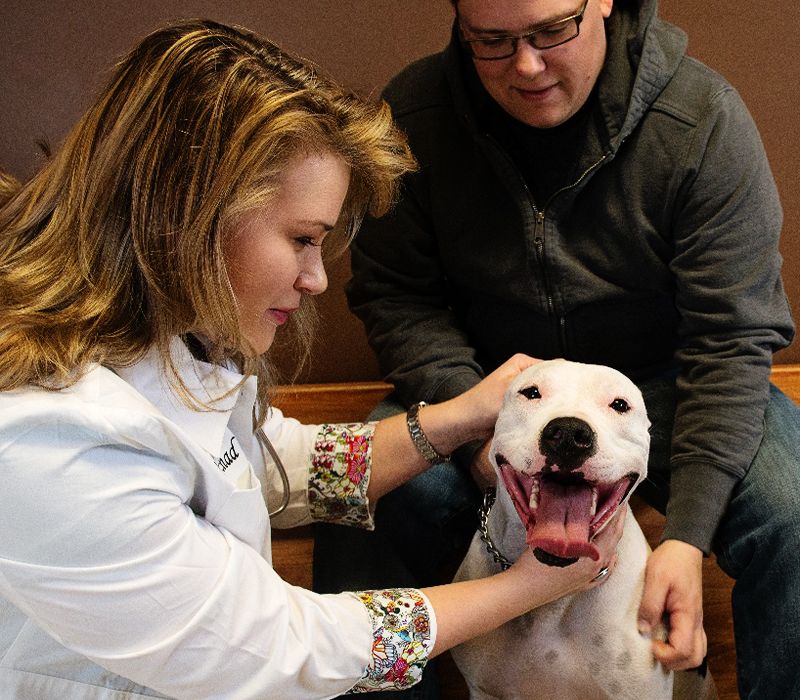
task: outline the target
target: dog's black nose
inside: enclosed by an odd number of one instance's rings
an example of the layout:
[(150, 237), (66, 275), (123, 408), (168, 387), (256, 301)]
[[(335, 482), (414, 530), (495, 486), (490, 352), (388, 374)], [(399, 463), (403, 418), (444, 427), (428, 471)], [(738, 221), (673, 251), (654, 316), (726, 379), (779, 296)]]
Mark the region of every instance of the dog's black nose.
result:
[(580, 467), (586, 459), (596, 451), (595, 433), (588, 423), (579, 418), (571, 417), (559, 417), (550, 421), (543, 429), (540, 438), (540, 449), (543, 455), (547, 458), (547, 462), (556, 466), (560, 469), (570, 471)]

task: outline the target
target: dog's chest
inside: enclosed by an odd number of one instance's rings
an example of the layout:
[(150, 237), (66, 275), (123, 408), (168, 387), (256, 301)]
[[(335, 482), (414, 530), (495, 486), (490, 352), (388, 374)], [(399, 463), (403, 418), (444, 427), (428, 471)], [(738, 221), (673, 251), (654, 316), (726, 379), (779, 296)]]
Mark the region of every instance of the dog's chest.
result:
[(584, 700), (607, 698), (622, 699), (643, 697), (642, 691), (646, 689), (648, 698), (671, 698), (671, 677), (656, 669), (647, 640), (641, 638), (632, 626), (630, 616), (599, 615), (585, 594), (572, 604), (548, 606), (511, 625), (500, 633), (505, 637), (500, 642), (501, 648), (516, 643), (518, 651), (515, 670), (507, 674), (508, 665), (502, 674), (504, 689), (497, 697), (516, 697), (522, 687), (528, 689), (519, 698), (580, 698)]
[(592, 700), (647, 698), (651, 700), (671, 698), (672, 677), (654, 665), (648, 641), (640, 637), (627, 621), (617, 621), (587, 616), (586, 596), (576, 606), (573, 601), (559, 601), (518, 619), (456, 650), (458, 666), (465, 672), (474, 700), (483, 698), (525, 700), (569, 699)]
[[(638, 523), (630, 516), (618, 548), (618, 564), (612, 577), (604, 584), (589, 591), (555, 601), (453, 650), (453, 655), (470, 687), (471, 699), (538, 700), (578, 700), (644, 698), (648, 700), (665, 700), (672, 697), (672, 676), (655, 665), (649, 641), (638, 634), (636, 619), (643, 581), (643, 570), (648, 548)], [(477, 536), (456, 578), (478, 578), (491, 574), (494, 566)], [(501, 522), (493, 524), (498, 533), (506, 532)], [(504, 547), (514, 550), (508, 538), (502, 538)]]

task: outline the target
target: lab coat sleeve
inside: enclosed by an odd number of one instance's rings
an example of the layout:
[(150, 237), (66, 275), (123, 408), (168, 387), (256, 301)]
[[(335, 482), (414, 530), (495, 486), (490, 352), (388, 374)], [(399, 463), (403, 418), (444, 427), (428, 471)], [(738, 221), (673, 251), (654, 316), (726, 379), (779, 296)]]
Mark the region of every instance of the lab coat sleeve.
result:
[[(190, 504), (198, 486), (190, 469), (182, 469), (164, 455), (114, 442), (84, 426), (55, 419), (37, 425), (24, 420), (0, 435), (0, 460), (4, 475), (4, 508), (0, 510), (0, 592), (59, 642), (115, 673), (182, 700), (213, 698), (331, 698), (361, 683), (393, 684), (411, 682), (433, 643), (430, 608), (419, 592), (321, 595), (284, 583), (260, 554), (228, 531), (195, 513)], [(398, 616), (398, 605), (415, 613)], [(380, 660), (385, 648), (392, 664)]]
[[(364, 423), (305, 425), (283, 415), (279, 409), (272, 408), (263, 429), (278, 454), (290, 482), (290, 496), (287, 508), (272, 520), (272, 527), (283, 528), (294, 527), (316, 521), (325, 521), (374, 529), (372, 508), (366, 494), (371, 473), (372, 441), (376, 423)], [(283, 489), (279, 470), (271, 456), (267, 452), (264, 456), (266, 464), (264, 476), (258, 475), (264, 485), (265, 497), (272, 511), (278, 506)]]
[(420, 679), (435, 638), (435, 620), (429, 600), (421, 591), (414, 589), (384, 589), (360, 592), (358, 596), (369, 612), (373, 625), (373, 639), (372, 659), (362, 679), (351, 689), (351, 693), (370, 692), (378, 690), (403, 690), (417, 683)]
[[(304, 425), (273, 408), (263, 429), (284, 466), (291, 485), (289, 503), (284, 511), (272, 519), (272, 526), (289, 527), (315, 520), (373, 528), (372, 510), (366, 495), (371, 466), (372, 445), (375, 423)], [(435, 639), (436, 622), (432, 607), (426, 596), (418, 589), (380, 589), (355, 593), (369, 614), (373, 632), (371, 659), (361, 680), (351, 689), (351, 693), (406, 689), (419, 681)], [(274, 494), (282, 492), (278, 468), (266, 451), (266, 497), (272, 509), (279, 501)]]

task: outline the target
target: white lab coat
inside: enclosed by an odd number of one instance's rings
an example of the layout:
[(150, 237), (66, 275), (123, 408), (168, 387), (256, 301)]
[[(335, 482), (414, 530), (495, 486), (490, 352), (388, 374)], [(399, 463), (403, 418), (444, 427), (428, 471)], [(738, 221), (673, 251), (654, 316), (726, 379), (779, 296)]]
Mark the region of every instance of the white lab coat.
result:
[[(280, 481), (271, 462), (266, 464), (251, 429), (256, 380), (250, 378), (224, 402), (220, 412), (198, 412), (186, 407), (167, 385), (155, 352), (134, 366), (114, 372), (98, 365), (71, 388), (56, 392), (32, 388), (0, 394), (0, 698), (105, 700), (144, 697), (273, 699), (333, 697), (350, 689), (361, 677), (371, 658), (373, 626), (364, 604), (353, 594), (318, 595), (283, 582), (270, 566), (270, 524), (261, 487), (273, 506), (280, 501)], [(279, 524), (295, 525), (310, 521), (306, 497), (310, 457), (318, 427), (301, 425), (273, 408), (265, 428), (289, 472), (292, 499)], [(189, 388), (203, 396), (234, 387), (242, 376), (194, 360), (180, 340), (172, 344)]]

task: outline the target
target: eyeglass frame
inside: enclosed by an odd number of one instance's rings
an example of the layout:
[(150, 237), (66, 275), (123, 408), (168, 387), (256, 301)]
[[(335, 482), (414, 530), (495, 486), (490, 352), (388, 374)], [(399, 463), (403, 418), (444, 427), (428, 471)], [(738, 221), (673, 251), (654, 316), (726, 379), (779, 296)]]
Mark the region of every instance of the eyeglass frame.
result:
[[(483, 39), (467, 39), (463, 37), (463, 25), (459, 22), (459, 27), (462, 32), (461, 43), (467, 47), (472, 58), (476, 60), (487, 61), (505, 60), (512, 57), (517, 53), (519, 46), (519, 41), (523, 39), (532, 47), (541, 51), (561, 46), (577, 38), (580, 34), (580, 28), (589, 0), (584, 0), (583, 6), (577, 13), (548, 23), (526, 33), (515, 35), (503, 35), (487, 37)], [(537, 34), (553, 26), (567, 22), (575, 20), (576, 30), (575, 36), (544, 47), (537, 47), (533, 40)], [(475, 54), (472, 44), (493, 40), (512, 39), (512, 51), (508, 55), (493, 57), (482, 57)]]

